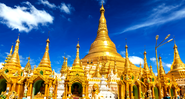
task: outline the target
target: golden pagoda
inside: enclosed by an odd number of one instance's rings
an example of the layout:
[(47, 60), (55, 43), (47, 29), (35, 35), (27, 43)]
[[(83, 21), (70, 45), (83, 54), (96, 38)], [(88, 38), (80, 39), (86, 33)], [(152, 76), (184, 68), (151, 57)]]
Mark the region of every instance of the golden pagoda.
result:
[[(107, 77), (108, 71), (112, 69), (114, 69), (114, 59), (116, 56), (116, 60), (117, 66), (118, 74), (121, 74), (122, 69), (124, 69), (125, 61), (125, 59), (118, 53), (115, 45), (111, 40), (109, 37), (108, 32), (105, 16), (104, 17), (105, 10), (102, 3), (101, 9), (100, 7), (100, 12), (101, 16), (100, 16), (98, 29), (97, 34), (97, 36), (95, 40), (91, 45), (89, 52), (82, 60), (83, 67), (87, 67), (85, 68), (88, 69), (89, 73), (91, 76), (95, 73), (96, 69), (90, 68), (92, 66), (96, 66), (98, 62), (98, 61), (97, 57), (101, 57), (100, 58), (99, 62), (102, 63), (104, 61), (108, 62), (109, 64), (104, 64), (104, 66), (106, 66), (101, 68), (105, 68), (106, 75)], [(139, 68), (134, 65), (130, 61), (131, 67), (134, 70), (132, 71), (138, 72)], [(89, 62), (89, 60), (94, 60), (91, 62)], [(109, 65), (110, 63), (110, 69), (109, 69)]]
[(67, 73), (67, 76), (65, 80), (65, 86), (64, 84), (65, 89), (63, 98), (61, 99), (67, 99), (75, 97), (82, 97), (84, 99), (84, 98), (88, 99), (89, 98), (88, 93), (88, 84), (87, 75), (86, 77), (85, 72), (82, 67), (80, 63), (82, 63), (79, 61), (81, 61), (79, 57), (79, 47), (80, 49), (79, 41), (76, 47), (77, 51), (76, 53), (76, 57), (73, 63), (72, 69)]

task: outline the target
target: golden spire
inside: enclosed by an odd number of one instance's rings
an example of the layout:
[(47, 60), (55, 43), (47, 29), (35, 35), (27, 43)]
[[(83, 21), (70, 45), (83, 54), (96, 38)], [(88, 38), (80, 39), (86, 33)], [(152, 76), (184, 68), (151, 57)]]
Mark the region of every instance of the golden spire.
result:
[(128, 71), (130, 71), (130, 62), (128, 56), (128, 47), (126, 43), (125, 47), (126, 51), (125, 52), (125, 69), (126, 73)]
[(78, 66), (76, 65), (80, 66), (81, 62), (80, 63), (79, 52), (79, 47), (80, 49), (79, 40), (76, 47), (77, 51), (76, 54), (76, 57), (73, 63), (73, 66)]
[(94, 73), (93, 77), (101, 78), (99, 67), (99, 58), (98, 56), (98, 60), (95, 73)]
[[(21, 69), (20, 61), (19, 56), (19, 51), (18, 53), (19, 49), (19, 45), (20, 41), (19, 40), (19, 35), (18, 38), (16, 41), (16, 43), (14, 51), (12, 56), (10, 60), (10, 62), (9, 60), (7, 65), (9, 66), (10, 64), (11, 68), (15, 68), (13, 66), (17, 67), (17, 69)], [(12, 52), (12, 51), (11, 50), (11, 52)]]
[(98, 31), (101, 31), (102, 30), (107, 32), (108, 34), (108, 31), (106, 22), (105, 15), (104, 17), (105, 10), (103, 6), (103, 3), (100, 9), (100, 12), (101, 16), (99, 20), (99, 24)]
[(24, 69), (25, 69), (25, 70), (27, 73), (30, 69), (31, 71), (30, 59), (30, 55), (28, 58), (28, 61)]
[(10, 60), (12, 56), (13, 46), (12, 44), (9, 55), (8, 54), (6, 59), (8, 60), (5, 60), (6, 63)]
[(146, 54), (147, 54), (145, 50), (144, 53), (144, 69), (146, 73), (149, 73), (149, 68), (147, 62)]
[(160, 75), (165, 75), (165, 73), (164, 69), (162, 65), (162, 59), (163, 58), (159, 57), (159, 65), (160, 67), (159, 71)]
[(51, 64), (49, 54), (49, 44), (50, 42), (49, 37), (46, 41), (46, 46), (44, 55), (38, 67), (36, 68), (39, 70), (43, 70), (47, 71), (46, 74), (46, 75), (50, 75), (52, 71), (51, 66)]
[(171, 70), (180, 69), (184, 69), (185, 67), (185, 66), (180, 57), (177, 49), (177, 46), (174, 42), (174, 48), (173, 46), (174, 50), (174, 58), (171, 68)]

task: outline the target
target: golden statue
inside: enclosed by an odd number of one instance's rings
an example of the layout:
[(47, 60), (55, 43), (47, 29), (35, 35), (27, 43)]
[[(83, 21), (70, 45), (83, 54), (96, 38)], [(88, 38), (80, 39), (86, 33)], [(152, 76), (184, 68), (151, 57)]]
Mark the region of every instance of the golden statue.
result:
[(73, 93), (72, 91), (73, 96), (79, 96), (79, 87), (76, 83), (73, 87), (74, 88)]

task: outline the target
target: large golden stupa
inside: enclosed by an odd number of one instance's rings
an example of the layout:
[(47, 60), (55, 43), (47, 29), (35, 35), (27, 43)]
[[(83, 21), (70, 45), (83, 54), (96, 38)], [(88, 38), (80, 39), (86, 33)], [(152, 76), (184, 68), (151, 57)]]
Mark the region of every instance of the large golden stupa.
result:
[[(115, 45), (111, 40), (109, 37), (108, 32), (105, 16), (104, 17), (105, 10), (103, 6), (103, 4), (101, 8), (100, 7), (100, 12), (101, 16), (99, 20), (99, 25), (98, 27), (97, 36), (95, 40), (91, 45), (89, 52), (82, 60), (83, 67), (86, 68), (87, 71), (90, 71), (90, 75), (93, 75), (94, 71), (95, 73), (95, 68), (92, 68), (92, 67), (97, 65), (98, 60), (99, 58), (101, 62), (106, 61), (105, 69), (106, 69), (108, 73), (109, 70), (107, 69), (113, 69), (114, 67), (114, 61), (116, 60), (118, 71), (119, 75), (121, 70), (122, 71), (124, 69), (125, 59), (118, 53)], [(131, 65), (131, 66), (136, 73), (138, 72), (139, 68), (137, 67), (129, 61)]]

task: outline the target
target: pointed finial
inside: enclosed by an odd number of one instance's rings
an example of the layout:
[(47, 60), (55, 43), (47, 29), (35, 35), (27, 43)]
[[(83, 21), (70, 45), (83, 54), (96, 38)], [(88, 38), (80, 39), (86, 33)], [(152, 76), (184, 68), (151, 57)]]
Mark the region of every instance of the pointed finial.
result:
[(104, 7), (103, 6), (103, 0), (102, 1), (102, 6), (100, 10), (101, 11), (105, 11)]
[(146, 45), (144, 45), (144, 51), (146, 51)]
[(30, 50), (29, 53), (28, 61), (30, 61)]
[(18, 38), (19, 40), (20, 33), (18, 34)]
[(16, 41), (16, 43), (20, 43), (19, 38), (20, 34), (19, 32), (18, 37)]
[(30, 55), (28, 58), (28, 61), (30, 61)]
[(127, 38), (125, 38), (126, 43), (125, 47), (127, 51), (128, 46), (127, 45)]
[(159, 50), (159, 57), (161, 57), (161, 54)]
[(79, 38), (78, 37), (78, 42), (76, 47), (79, 48), (80, 48), (79, 42)]
[(175, 35), (173, 38), (174, 38), (174, 45), (176, 45), (175, 39)]

